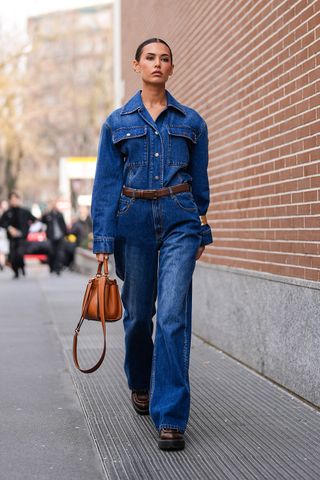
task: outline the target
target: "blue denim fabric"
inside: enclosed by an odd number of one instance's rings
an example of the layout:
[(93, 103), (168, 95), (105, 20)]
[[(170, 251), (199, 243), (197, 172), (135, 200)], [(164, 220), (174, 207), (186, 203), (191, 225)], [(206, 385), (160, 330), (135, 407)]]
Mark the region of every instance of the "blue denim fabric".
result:
[[(150, 390), (150, 415), (157, 429), (166, 428), (177, 428), (183, 433), (188, 421), (190, 405), (189, 364), (191, 333), (191, 312), (192, 276), (195, 265), (195, 256), (201, 242), (199, 227), (198, 209), (190, 193), (185, 192), (155, 200), (131, 199), (127, 197), (121, 197), (118, 215), (118, 231), (115, 243), (115, 252), (116, 274), (124, 281), (121, 295), (124, 308), (125, 350), (125, 370), (129, 388), (133, 389)], [(152, 338), (153, 328), (152, 316), (157, 313), (156, 329), (154, 343)]]
[[(140, 90), (123, 107), (114, 111), (102, 126), (99, 144), (96, 171), (93, 189), (91, 211), (93, 222), (93, 253), (105, 252), (114, 253), (114, 241), (117, 231), (117, 215), (122, 185), (139, 189), (155, 189), (187, 182), (191, 183), (193, 197), (198, 209), (198, 215), (205, 215), (210, 201), (207, 167), (208, 163), (208, 136), (206, 123), (196, 111), (177, 102), (167, 90), (167, 108), (159, 116), (155, 123), (143, 104)], [(198, 227), (202, 237), (201, 245), (212, 243), (212, 236), (210, 227), (207, 225)]]
[[(176, 428), (184, 432), (188, 421), (190, 405), (189, 363), (191, 331), (192, 276), (195, 265), (195, 256), (199, 246), (212, 243), (210, 226), (201, 226), (199, 216), (206, 213), (209, 203), (209, 189), (207, 172), (208, 156), (207, 126), (197, 112), (180, 104), (167, 92), (167, 107), (154, 122), (144, 106), (139, 91), (124, 107), (113, 112), (102, 126), (92, 200), (92, 212), (94, 239), (93, 252), (115, 253), (116, 274), (124, 281), (121, 294), (124, 308), (125, 350), (125, 368), (129, 389), (150, 390), (150, 413), (156, 428)], [(154, 189), (179, 184), (186, 181), (192, 185), (192, 191), (179, 193), (153, 200), (130, 198), (123, 195), (121, 191), (123, 185), (138, 189)], [(157, 313), (156, 331), (153, 341), (153, 316)]]

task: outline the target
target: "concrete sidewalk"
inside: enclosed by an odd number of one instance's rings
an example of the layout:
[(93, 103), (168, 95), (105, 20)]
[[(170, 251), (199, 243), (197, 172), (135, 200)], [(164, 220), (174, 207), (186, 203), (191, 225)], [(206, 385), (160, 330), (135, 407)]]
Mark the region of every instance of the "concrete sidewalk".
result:
[[(46, 267), (32, 267), (27, 269), (27, 277), (17, 280), (12, 280), (12, 275), (8, 269), (0, 274), (0, 359), (1, 371), (0, 418), (0, 480), (63, 479), (68, 480), (75, 479), (84, 480), (105, 478), (97, 452), (73, 386), (67, 364), (58, 337), (51, 311), (41, 287), (42, 282), (60, 289), (72, 282), (69, 276), (60, 282), (59, 278), (49, 278)], [(69, 326), (73, 322), (69, 318)]]
[[(8, 272), (0, 274), (1, 362), (1, 455), (0, 478), (4, 480), (52, 479), (57, 480), (141, 479), (258, 480), (268, 479), (281, 480), (318, 480), (320, 476), (320, 453), (319, 440), (320, 416), (318, 411), (232, 359), (194, 337), (191, 356), (192, 409), (186, 436), (186, 450), (179, 452), (161, 452), (157, 446), (157, 434), (149, 417), (140, 417), (133, 411), (123, 371), (123, 328), (121, 322), (108, 325), (107, 356), (101, 368), (93, 374), (87, 375), (76, 372), (72, 362), (72, 335), (80, 313), (80, 306), (87, 278), (67, 271), (60, 277), (48, 275), (46, 267), (31, 265), (26, 278), (14, 282)], [(88, 367), (99, 357), (102, 339), (99, 324), (87, 321), (81, 331), (79, 350), (81, 363)]]

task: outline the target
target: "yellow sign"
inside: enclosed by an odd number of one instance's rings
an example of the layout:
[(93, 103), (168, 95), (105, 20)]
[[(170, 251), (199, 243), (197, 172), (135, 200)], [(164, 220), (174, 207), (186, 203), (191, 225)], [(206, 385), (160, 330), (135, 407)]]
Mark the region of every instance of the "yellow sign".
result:
[(68, 162), (75, 163), (92, 163), (96, 162), (96, 157), (66, 157), (66, 159)]

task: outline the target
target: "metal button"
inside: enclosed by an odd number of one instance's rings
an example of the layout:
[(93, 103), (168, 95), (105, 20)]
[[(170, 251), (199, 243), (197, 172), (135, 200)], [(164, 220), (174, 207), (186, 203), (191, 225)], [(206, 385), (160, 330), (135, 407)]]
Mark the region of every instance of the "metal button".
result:
[(131, 136), (131, 133), (127, 133), (126, 136)]
[(156, 156), (154, 157), (158, 157), (159, 155), (159, 153), (157, 151), (154, 155)]
[(156, 134), (154, 135), (158, 135), (159, 134), (158, 131), (153, 132)]
[(157, 176), (153, 177), (157, 180), (159, 180), (159, 176)]

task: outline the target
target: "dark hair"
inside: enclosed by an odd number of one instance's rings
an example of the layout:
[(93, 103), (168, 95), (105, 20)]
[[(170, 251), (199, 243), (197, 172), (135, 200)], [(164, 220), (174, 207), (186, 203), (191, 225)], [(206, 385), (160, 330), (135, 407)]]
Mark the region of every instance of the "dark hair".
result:
[(163, 40), (159, 38), (150, 38), (141, 43), (138, 47), (136, 51), (135, 58), (136, 61), (140, 61), (140, 59), (142, 52), (143, 48), (147, 45), (151, 43), (162, 43), (168, 47), (170, 54), (171, 59), (171, 63), (173, 63), (173, 57), (171, 49), (169, 45)]
[(8, 200), (10, 200), (13, 196), (20, 199), (21, 198), (20, 194), (16, 191), (13, 190), (12, 192), (11, 190), (8, 196)]

